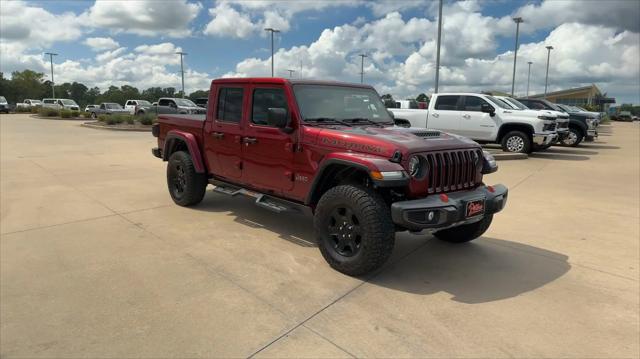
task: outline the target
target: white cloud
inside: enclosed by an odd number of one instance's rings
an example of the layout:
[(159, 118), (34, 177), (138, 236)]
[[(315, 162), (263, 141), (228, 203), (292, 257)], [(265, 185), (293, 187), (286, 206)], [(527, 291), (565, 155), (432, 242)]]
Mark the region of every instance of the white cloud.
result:
[(213, 19), (208, 23), (204, 30), (204, 34), (221, 37), (245, 38), (251, 36), (257, 28), (252, 22), (250, 18), (247, 14), (241, 14), (226, 3), (219, 3), (216, 7), (209, 10), (209, 12)]
[(88, 46), (94, 51), (112, 50), (117, 48), (120, 46), (118, 42), (109, 37), (91, 37), (86, 39), (83, 43)]
[(107, 0), (96, 0), (95, 4), (88, 11), (89, 25), (110, 29), (117, 33), (123, 32), (146, 36), (157, 36), (184, 37), (191, 34), (190, 23), (198, 14), (202, 7), (200, 3), (190, 3), (185, 0), (178, 0), (170, 2), (151, 0), (132, 0), (115, 2)]

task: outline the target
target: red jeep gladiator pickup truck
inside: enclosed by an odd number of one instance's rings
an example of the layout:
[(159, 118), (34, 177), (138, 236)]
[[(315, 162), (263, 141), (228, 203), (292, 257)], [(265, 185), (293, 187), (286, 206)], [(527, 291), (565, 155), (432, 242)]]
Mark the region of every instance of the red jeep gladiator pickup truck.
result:
[(154, 155), (168, 162), (167, 171), (168, 190), (175, 203), (182, 206), (195, 205), (202, 200), (208, 183), (214, 185), (214, 191), (229, 195), (247, 195), (255, 198), (257, 205), (282, 214), (297, 213), (313, 213), (319, 248), (326, 261), (335, 269), (349, 275), (361, 275), (379, 268), (389, 257), (393, 249), (395, 231), (428, 231), (444, 241), (460, 243), (475, 239), (487, 230), (495, 213), (503, 209), (507, 199), (507, 188), (502, 185), (487, 186), (483, 182), (483, 175), (497, 170), (495, 159), (476, 143), (466, 138), (433, 130), (396, 127), (392, 116), (386, 109), (375, 89), (368, 85), (273, 78), (245, 78), (241, 79), (219, 79), (212, 81), (206, 115), (161, 115), (151, 131), (158, 139), (158, 147), (151, 150)]

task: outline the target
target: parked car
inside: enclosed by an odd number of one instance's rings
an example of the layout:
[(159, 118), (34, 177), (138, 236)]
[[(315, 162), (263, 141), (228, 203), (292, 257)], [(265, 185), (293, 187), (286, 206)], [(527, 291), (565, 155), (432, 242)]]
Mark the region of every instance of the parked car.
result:
[(42, 101), (38, 100), (30, 99), (25, 99), (22, 103), (18, 103), (17, 102), (16, 107), (23, 108), (28, 108), (42, 106)]
[(5, 97), (4, 96), (0, 96), (0, 112), (9, 113), (10, 111), (9, 105)]
[(127, 100), (125, 104), (124, 108), (129, 111), (130, 114), (134, 114), (139, 115), (144, 114), (152, 105), (149, 101), (143, 100)]
[[(190, 206), (201, 202), (209, 183), (214, 185), (216, 192), (233, 196), (246, 195), (256, 199), (256, 205), (278, 213), (313, 213), (319, 249), (329, 264), (338, 271), (350, 275), (362, 275), (381, 267), (393, 251), (395, 231), (430, 231), (439, 239), (455, 243), (468, 242), (480, 236), (491, 224), (494, 214), (504, 208), (509, 193), (504, 185), (487, 186), (483, 175), (497, 171), (496, 160), (476, 143), (463, 137), (424, 129), (394, 127), (393, 120), (373, 87), (359, 84), (281, 79), (215, 79), (211, 86), (210, 101), (214, 106), (205, 116), (161, 115), (152, 129), (158, 145), (151, 153), (167, 162), (167, 183), (171, 199), (180, 206)], [(290, 216), (281, 216), (282, 221), (291, 221)]]
[(120, 104), (116, 103), (101, 103), (98, 107), (90, 110), (91, 118), (96, 119), (99, 115), (104, 114), (108, 115), (117, 114), (129, 114), (129, 110), (124, 109)]
[(561, 141), (562, 144), (574, 147), (579, 145), (584, 139), (593, 140), (597, 135), (595, 120), (588, 115), (575, 112), (569, 112), (560, 106), (545, 99), (523, 98), (516, 99), (531, 109), (539, 109), (560, 111), (568, 114), (570, 119), (569, 128), (569, 135)]
[(153, 105), (147, 109), (145, 109), (145, 113), (166, 114), (206, 114), (206, 109), (196, 105), (195, 103), (188, 99), (178, 98), (160, 98), (157, 103), (157, 105)]
[(599, 124), (601, 121), (602, 117), (602, 113), (599, 112), (589, 111), (581, 107), (577, 106), (571, 106), (571, 107), (580, 112), (586, 113), (591, 115), (597, 120), (597, 124)]
[(79, 111), (79, 106), (74, 100), (68, 99), (62, 99), (46, 98), (42, 100), (43, 103), (43, 107), (47, 108), (51, 108), (59, 110), (63, 109), (75, 111)]
[[(563, 112), (556, 111), (552, 110), (545, 110), (537, 109), (539, 110), (533, 110), (543, 114), (550, 114), (556, 117), (556, 131), (558, 135), (557, 140), (553, 142), (559, 142), (563, 140), (568, 137), (569, 133), (569, 115)], [(525, 110), (529, 110), (529, 108), (517, 100), (513, 98), (504, 96), (494, 96), (501, 100), (516, 111)], [(537, 146), (539, 150), (547, 148), (552, 145), (550, 144), (543, 146)]]
[(535, 149), (533, 145), (542, 146), (547, 146), (557, 139), (556, 126), (556, 117), (551, 114), (543, 114), (529, 110), (515, 111), (509, 106), (491, 95), (472, 93), (439, 93), (432, 96), (428, 110), (398, 109), (389, 109), (400, 124), (405, 120), (413, 127), (440, 130), (468, 137), (481, 143), (500, 143), (504, 151), (513, 152), (528, 153)]
[(204, 97), (205, 98), (196, 98), (193, 102), (198, 106), (202, 107), (206, 109), (207, 107), (208, 102), (208, 98)]
[(616, 120), (619, 121), (631, 122), (633, 121), (633, 117), (630, 111), (622, 111), (616, 116)]
[(99, 105), (92, 104), (85, 106), (84, 112), (91, 112), (91, 110), (99, 107)]

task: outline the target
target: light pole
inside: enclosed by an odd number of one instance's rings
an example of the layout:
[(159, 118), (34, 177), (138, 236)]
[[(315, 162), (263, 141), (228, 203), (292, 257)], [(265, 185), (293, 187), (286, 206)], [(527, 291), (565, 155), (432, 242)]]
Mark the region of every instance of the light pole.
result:
[(528, 63), (528, 72), (527, 85), (527, 89), (526, 96), (529, 97), (529, 91), (530, 79), (531, 67), (532, 63), (530, 60)]
[(547, 90), (548, 80), (549, 66), (550, 56), (550, 52), (553, 48), (553, 46), (546, 46), (546, 48), (548, 51), (547, 63), (546, 68), (545, 84), (544, 97), (546, 99)]
[(443, 0), (439, 0), (439, 10), (438, 21), (437, 44), (436, 61), (435, 84), (435, 88), (434, 93), (438, 93), (439, 79), (440, 57), (441, 40), (442, 24), (442, 18)]
[(516, 68), (516, 64), (518, 48), (519, 32), (519, 26), (523, 21), (524, 20), (520, 17), (515, 17), (517, 18), (513, 18), (513, 20), (516, 24), (516, 32), (514, 58), (512, 82), (511, 96), (513, 97), (514, 95), (515, 80)]
[(263, 30), (268, 31), (271, 33), (271, 77), (274, 77), (274, 33), (278, 33), (281, 31), (273, 28), (266, 28)]
[(364, 75), (364, 58), (369, 56), (365, 55), (367, 54), (361, 54), (357, 56), (360, 56), (361, 58), (361, 74), (360, 72), (361, 78), (361, 83), (363, 83)]
[(288, 69), (287, 71), (289, 72), (289, 78), (292, 78), (293, 73), (296, 72), (296, 71), (292, 69)]
[(50, 53), (48, 52), (44, 54), (50, 56), (51, 74), (51, 80), (52, 94), (52, 98), (56, 99), (55, 98), (54, 79), (53, 62), (52, 63), (53, 56), (59, 55), (56, 53)]
[(183, 52), (177, 52), (175, 53), (180, 55), (181, 72), (182, 94), (182, 98), (186, 97), (185, 96), (184, 77), (183, 60), (183, 56), (187, 55), (187, 53)]

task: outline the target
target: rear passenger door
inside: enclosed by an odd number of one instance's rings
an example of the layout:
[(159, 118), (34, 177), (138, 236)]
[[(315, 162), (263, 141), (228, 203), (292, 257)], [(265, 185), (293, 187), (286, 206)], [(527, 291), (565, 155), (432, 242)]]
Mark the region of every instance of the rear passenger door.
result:
[(433, 109), (429, 112), (427, 124), (427, 128), (451, 132), (457, 134), (459, 130), (461, 116), (462, 114), (459, 108), (459, 103), (462, 96), (456, 95), (437, 95)]
[(243, 172), (242, 151), (242, 124), (246, 115), (244, 111), (247, 100), (246, 95), (247, 85), (229, 85), (227, 86), (220, 86), (215, 89), (216, 93), (215, 104), (211, 115), (214, 121), (207, 121), (204, 133), (205, 152), (209, 167), (215, 175), (228, 179), (233, 182), (239, 182)]
[(490, 116), (490, 114), (482, 112), (481, 107), (484, 103), (495, 108), (495, 107), (479, 96), (463, 96), (462, 108), (463, 108), (460, 126), (460, 134), (469, 138), (479, 140), (493, 140), (495, 137), (494, 133), (496, 132), (497, 127), (494, 121), (494, 118)]

